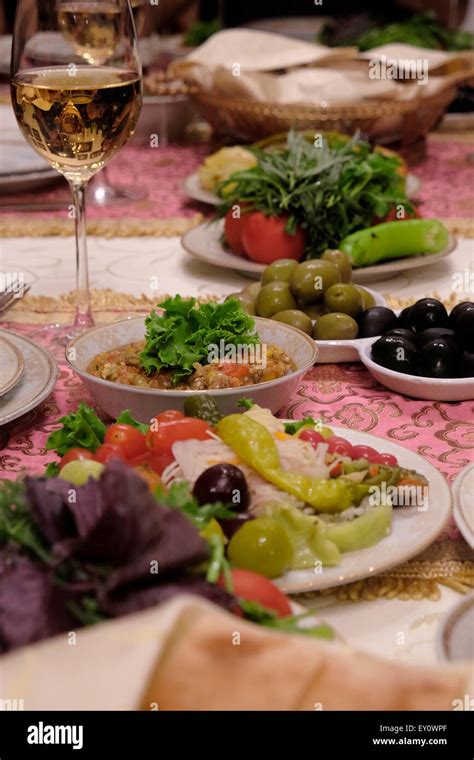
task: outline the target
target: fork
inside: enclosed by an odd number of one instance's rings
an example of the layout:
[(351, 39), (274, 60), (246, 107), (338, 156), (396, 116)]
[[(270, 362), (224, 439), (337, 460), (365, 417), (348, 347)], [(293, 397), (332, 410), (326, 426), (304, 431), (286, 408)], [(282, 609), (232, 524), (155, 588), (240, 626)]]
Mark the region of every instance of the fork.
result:
[(19, 278), (12, 280), (11, 286), (5, 291), (0, 294), (0, 314), (4, 314), (13, 304), (14, 302), (22, 299), (27, 294), (30, 289), (31, 285), (21, 285), (21, 291), (15, 285), (20, 285)]

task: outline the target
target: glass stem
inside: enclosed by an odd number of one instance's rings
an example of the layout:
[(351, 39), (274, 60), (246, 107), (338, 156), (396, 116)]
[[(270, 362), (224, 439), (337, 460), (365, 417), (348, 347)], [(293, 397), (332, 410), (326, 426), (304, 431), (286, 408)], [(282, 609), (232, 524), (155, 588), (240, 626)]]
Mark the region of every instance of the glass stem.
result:
[(90, 300), (88, 266), (86, 227), (85, 198), (86, 182), (80, 182), (78, 183), (70, 182), (75, 212), (76, 265), (77, 276), (76, 299), (76, 310), (74, 323), (74, 327), (80, 331), (93, 326), (94, 322), (91, 311)]

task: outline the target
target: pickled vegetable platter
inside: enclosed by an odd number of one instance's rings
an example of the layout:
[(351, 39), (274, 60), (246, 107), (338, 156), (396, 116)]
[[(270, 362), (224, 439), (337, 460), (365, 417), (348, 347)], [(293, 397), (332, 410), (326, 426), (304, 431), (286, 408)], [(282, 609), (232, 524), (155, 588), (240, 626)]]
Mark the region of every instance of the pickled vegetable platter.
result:
[(160, 503), (183, 510), (199, 528), (209, 545), (210, 559), (205, 571), (207, 580), (213, 582), (233, 569), (251, 572), (270, 580), (288, 592), (331, 587), (384, 570), (414, 555), (434, 540), (449, 516), (450, 494), (442, 476), (421, 458), (396, 445), (363, 433), (330, 429), (314, 418), (284, 422), (243, 397), (241, 403), (242, 413), (223, 416), (211, 396), (189, 396), (183, 414), (173, 409), (158, 415), (147, 425), (138, 425), (126, 411), (107, 429), (86, 405), (62, 420), (62, 427), (48, 438), (48, 447), (62, 458), (49, 464), (48, 474), (79, 484), (102, 475), (103, 467), (118, 458), (146, 482)]

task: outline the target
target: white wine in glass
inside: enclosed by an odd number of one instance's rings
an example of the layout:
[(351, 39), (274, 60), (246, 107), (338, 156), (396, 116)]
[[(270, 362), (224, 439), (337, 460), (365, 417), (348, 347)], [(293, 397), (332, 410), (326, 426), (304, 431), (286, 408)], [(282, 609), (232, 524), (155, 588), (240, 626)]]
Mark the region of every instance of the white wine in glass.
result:
[[(135, 28), (129, 0), (28, 0), (19, 0), (14, 31), (11, 74), (11, 91), (13, 108), (20, 127), (29, 144), (67, 179), (71, 187), (75, 210), (77, 277), (76, 315), (73, 327), (62, 331), (67, 339), (93, 324), (90, 306), (85, 221), (85, 190), (88, 180), (114, 157), (133, 133), (140, 112), (142, 97), (142, 83)], [(102, 23), (109, 18), (110, 24)]]

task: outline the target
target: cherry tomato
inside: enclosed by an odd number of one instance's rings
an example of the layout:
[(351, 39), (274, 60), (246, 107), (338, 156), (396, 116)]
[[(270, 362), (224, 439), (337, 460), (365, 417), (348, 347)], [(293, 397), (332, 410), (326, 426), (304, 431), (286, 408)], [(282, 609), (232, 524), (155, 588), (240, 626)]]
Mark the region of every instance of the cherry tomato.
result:
[(167, 411), (160, 413), (153, 418), (155, 420), (159, 423), (170, 422), (174, 422), (181, 419), (184, 419), (185, 415), (181, 412), (177, 410), (167, 410)]
[(241, 213), (236, 219), (234, 215), (236, 211), (234, 207), (231, 207), (227, 212), (225, 216), (224, 227), (224, 237), (233, 253), (245, 257), (246, 253), (242, 238), (246, 220), (246, 216), (242, 213), (242, 209), (240, 209)]
[(378, 456), (378, 452), (373, 448), (369, 446), (361, 445), (357, 445), (352, 447), (352, 459), (365, 459), (370, 462), (375, 461), (371, 458), (374, 456)]
[(338, 436), (331, 436), (325, 441), (328, 445), (328, 449), (329, 453), (336, 453), (340, 455), (349, 457), (354, 458), (353, 453), (353, 448), (351, 444), (347, 440), (342, 437)]
[(249, 369), (248, 365), (229, 362), (224, 362), (218, 365), (219, 371), (228, 376), (240, 379), (242, 379), (249, 374)]
[(371, 459), (369, 460), (371, 463), (385, 465), (392, 467), (398, 466), (398, 461), (394, 455), (386, 453), (382, 453), (378, 454), (371, 455)]
[(84, 448), (72, 448), (65, 453), (61, 460), (59, 467), (61, 469), (67, 464), (73, 461), (82, 460), (95, 460), (94, 453)]
[(195, 418), (186, 418), (170, 422), (158, 424), (156, 428), (152, 425), (146, 435), (146, 441), (148, 448), (152, 450), (155, 454), (170, 454), (173, 443), (180, 441), (192, 439), (203, 440), (209, 439), (210, 426), (203, 420)]
[(145, 436), (139, 430), (132, 426), (124, 423), (115, 423), (110, 426), (106, 432), (104, 442), (121, 448), (126, 458), (131, 459), (138, 456), (147, 450)]
[(169, 465), (175, 460), (170, 450), (170, 452), (159, 454), (149, 450), (148, 452), (133, 459), (130, 463), (133, 467), (146, 467), (158, 475), (161, 475), (168, 465)]
[(318, 444), (322, 442), (326, 442), (326, 440), (322, 434), (314, 430), (308, 429), (303, 429), (298, 437), (302, 440), (310, 442), (313, 447), (316, 448)]
[(285, 215), (278, 217), (265, 216), (262, 212), (256, 211), (248, 214), (245, 220), (242, 240), (248, 257), (254, 261), (264, 264), (269, 264), (278, 259), (291, 259), (300, 260), (304, 253), (306, 243), (304, 231), (299, 227), (293, 235), (286, 232), (285, 227), (289, 217)]
[(118, 459), (124, 462), (127, 462), (127, 458), (123, 450), (120, 446), (104, 443), (99, 446), (94, 455), (95, 460), (104, 464), (108, 463), (112, 459)]
[(154, 491), (158, 486), (163, 487), (163, 482), (158, 474), (148, 467), (147, 465), (143, 464), (133, 468), (147, 483), (150, 490)]
[[(291, 609), (288, 598), (272, 583), (267, 578), (252, 571), (236, 568), (231, 569), (233, 588), (233, 592), (236, 597), (249, 601), (253, 601), (258, 603), (267, 609), (272, 610), (276, 613), (278, 617), (285, 617), (291, 614)], [(225, 582), (222, 575), (218, 581), (218, 585), (225, 588)]]

